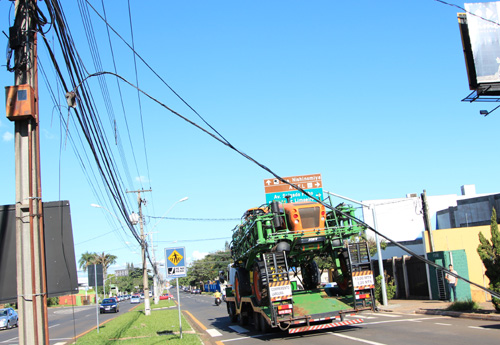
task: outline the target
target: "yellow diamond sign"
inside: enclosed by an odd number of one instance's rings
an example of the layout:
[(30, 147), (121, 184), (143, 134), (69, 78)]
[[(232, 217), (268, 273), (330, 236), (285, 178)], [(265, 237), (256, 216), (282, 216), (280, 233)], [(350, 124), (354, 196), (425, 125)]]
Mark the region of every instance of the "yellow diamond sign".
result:
[(174, 264), (174, 265), (178, 265), (181, 261), (183, 258), (183, 257), (180, 253), (175, 250), (170, 254), (172, 255), (168, 256), (168, 260)]

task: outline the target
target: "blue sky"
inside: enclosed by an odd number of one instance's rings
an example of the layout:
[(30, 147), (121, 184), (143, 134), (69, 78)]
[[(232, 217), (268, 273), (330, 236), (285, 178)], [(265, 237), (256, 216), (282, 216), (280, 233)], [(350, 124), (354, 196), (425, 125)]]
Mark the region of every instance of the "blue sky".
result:
[[(429, 195), (458, 194), (462, 184), (475, 184), (478, 193), (494, 193), (500, 190), (497, 172), (500, 167), (495, 158), (499, 112), (482, 118), (479, 109), (491, 110), (496, 104), (460, 102), (469, 92), (457, 20), (458, 9), (432, 0), (402, 1), (175, 1), (138, 2), (130, 0), (136, 50), (158, 74), (232, 144), (282, 176), (322, 173), (324, 189), (359, 200), (397, 198), (426, 189)], [(189, 259), (223, 248), (237, 222), (223, 219), (239, 219), (245, 210), (265, 202), (263, 179), (271, 177), (268, 173), (141, 95), (144, 140), (142, 134), (137, 91), (121, 83), (126, 111), (123, 115), (115, 77), (106, 76), (131, 179), (124, 178), (128, 190), (151, 187), (153, 192), (142, 195), (149, 201), (143, 212), (148, 216), (162, 216), (178, 199), (189, 197), (187, 201), (175, 205), (167, 215), (184, 220), (163, 220), (153, 229), (157, 220), (148, 218), (146, 231), (154, 232), (157, 256), (162, 257), (163, 247), (185, 246)], [(65, 104), (64, 93), (57, 88), (45, 47), (40, 46), (39, 57), (61, 106), (55, 105), (48, 96), (45, 80), (40, 78), (40, 103), (43, 201), (70, 200), (76, 256), (86, 251), (108, 252), (118, 256), (118, 264), (140, 263), (139, 246), (107, 212), (90, 206), (98, 203), (114, 212), (108, 199), (94, 195), (74, 151), (84, 153), (85, 145), (74, 148), (65, 139), (66, 129), (61, 129), (58, 110)], [(15, 194), (13, 125), (4, 115), (0, 118), (1, 204), (14, 204)], [(160, 101), (201, 125), (201, 120), (139, 61), (137, 67), (140, 88)], [(64, 1), (62, 5), (76, 44), (90, 74), (96, 71), (91, 59), (77, 2)], [(109, 23), (130, 43), (128, 1), (113, 1), (105, 5)], [(113, 47), (119, 74), (134, 84), (136, 80), (132, 53), (113, 35)], [(89, 9), (104, 71), (114, 71), (106, 31), (102, 21)], [(111, 144), (113, 132), (103, 105), (97, 78), (88, 80)], [(6, 33), (14, 17), (10, 1), (0, 0), (0, 25)], [(1, 68), (0, 79), (5, 86), (14, 84), (13, 74)], [(137, 165), (134, 161), (124, 121), (125, 115), (129, 124)], [(135, 195), (127, 193), (129, 205), (137, 210)], [(102, 13), (101, 1), (88, 1)], [(76, 137), (79, 129), (72, 124), (68, 130)], [(2, 34), (0, 43), (7, 46), (7, 38)]]

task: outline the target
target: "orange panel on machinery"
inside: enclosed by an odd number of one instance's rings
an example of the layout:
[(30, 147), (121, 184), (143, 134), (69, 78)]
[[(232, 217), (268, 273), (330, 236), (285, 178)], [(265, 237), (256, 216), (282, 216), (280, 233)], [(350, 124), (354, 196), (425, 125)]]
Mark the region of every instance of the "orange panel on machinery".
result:
[(26, 84), (21, 85), (11, 86), (6, 87), (6, 115), (9, 120), (14, 121), (20, 119), (24, 119), (32, 117), (35, 118), (35, 100), (34, 91), (32, 87)]

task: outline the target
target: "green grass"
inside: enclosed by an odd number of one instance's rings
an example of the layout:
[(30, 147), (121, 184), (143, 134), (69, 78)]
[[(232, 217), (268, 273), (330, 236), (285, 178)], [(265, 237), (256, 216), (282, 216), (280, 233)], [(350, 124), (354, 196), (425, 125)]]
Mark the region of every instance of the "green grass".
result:
[(95, 330), (93, 330), (77, 340), (76, 345), (97, 345), (120, 344), (128, 345), (133, 344), (167, 344), (193, 344), (200, 345), (201, 341), (198, 336), (192, 332), (192, 329), (182, 315), (182, 321), (183, 338), (180, 340), (179, 329), (178, 308), (158, 310), (154, 309), (175, 306), (174, 301), (160, 301), (158, 305), (151, 304), (152, 309), (151, 316), (145, 316), (143, 304), (131, 311), (123, 314), (100, 327), (99, 333)]
[(446, 310), (453, 311), (476, 311), (480, 309), (479, 305), (475, 302), (470, 299), (466, 300), (453, 302)]

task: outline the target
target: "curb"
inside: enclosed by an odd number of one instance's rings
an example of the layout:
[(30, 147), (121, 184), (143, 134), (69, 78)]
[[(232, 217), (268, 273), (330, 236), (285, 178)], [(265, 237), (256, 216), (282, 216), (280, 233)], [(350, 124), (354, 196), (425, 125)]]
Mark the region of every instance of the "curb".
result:
[(460, 318), (464, 318), (484, 320), (495, 321), (500, 321), (500, 315), (494, 314), (489, 314), (471, 313), (455, 311), (448, 311), (432, 309), (421, 309), (413, 311), (417, 314), (434, 315), (440, 315)]

